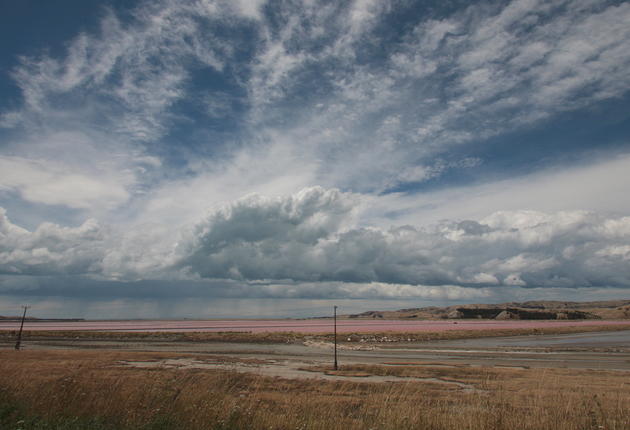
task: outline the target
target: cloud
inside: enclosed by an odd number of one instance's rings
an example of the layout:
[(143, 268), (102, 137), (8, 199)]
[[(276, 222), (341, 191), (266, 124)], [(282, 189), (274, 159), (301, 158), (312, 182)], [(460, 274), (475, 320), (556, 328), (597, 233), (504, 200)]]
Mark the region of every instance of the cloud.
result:
[[(181, 241), (179, 252), (185, 256), (181, 265), (204, 277), (242, 279), (292, 279), (303, 280), (301, 265), (306, 254), (310, 253), (319, 241), (340, 230), (343, 225), (348, 222), (356, 203), (356, 196), (317, 187), (303, 190), (293, 195), (272, 199), (251, 195), (214, 211), (193, 229), (188, 240)], [(294, 271), (298, 277), (291, 276)]]
[(140, 225), (127, 232), (110, 232), (91, 219), (79, 227), (69, 228), (46, 223), (31, 232), (10, 223), (3, 210), (0, 228), (0, 272), (7, 274), (32, 275), (86, 275), (105, 280), (137, 281), (145, 280), (182, 282), (208, 280), (226, 295), (237, 293), (267, 296), (306, 297), (344, 296), (387, 297), (465, 297), (469, 289), (486, 289), (477, 294), (486, 294), (494, 288), (520, 287), (539, 288), (630, 287), (630, 272), (628, 266), (630, 235), (630, 216), (608, 216), (586, 211), (565, 211), (550, 213), (528, 210), (496, 212), (480, 220), (446, 221), (425, 227), (399, 226), (385, 229), (358, 227), (359, 211), (365, 206), (360, 195), (316, 187), (304, 189), (294, 194), (271, 198), (253, 194), (211, 210), (203, 220), (176, 233), (164, 225)]
[(184, 277), (174, 268), (175, 262), (175, 251), (180, 233), (179, 229), (171, 225), (146, 222), (124, 230), (109, 231), (107, 246), (100, 262), (101, 270), (95, 277), (102, 280), (131, 282), (145, 280), (163, 280), (173, 282), (180, 282)]
[(467, 288), (451, 285), (432, 286), (401, 284), (392, 284), (375, 282), (363, 283), (341, 282), (303, 282), (295, 283), (289, 282), (279, 283), (275, 282), (263, 283), (258, 282), (243, 286), (233, 286), (227, 291), (221, 293), (228, 297), (253, 297), (270, 298), (327, 299), (376, 300), (407, 299), (442, 300), (466, 301), (475, 300), (483, 300), (492, 295), (492, 290), (487, 288)]
[(310, 157), (307, 151), (295, 146), (293, 142), (283, 137), (271, 136), (267, 138), (274, 143), (269, 143), (264, 136), (260, 136), (261, 142), (257, 145), (250, 146), (247, 150), (237, 150), (235, 154), (222, 155), (218, 161), (201, 158), (192, 163), (190, 167), (196, 174), (191, 177), (176, 178), (162, 183), (138, 200), (142, 202), (137, 218), (142, 222), (148, 221), (160, 224), (164, 223), (177, 226), (198, 221), (208, 208), (232, 201), (237, 196), (253, 193), (270, 196), (292, 194), (304, 188), (312, 185), (316, 178), (317, 162)]
[[(442, 172), (432, 168), (437, 157), (465, 144), (477, 144), (491, 137), (539, 126), (559, 113), (584, 108), (604, 100), (623, 96), (630, 88), (630, 80), (622, 73), (630, 64), (630, 56), (622, 50), (629, 35), (622, 22), (630, 16), (628, 4), (596, 4), (591, 2), (551, 3), (515, 0), (509, 3), (492, 3), (465, 8), (440, 19), (430, 15), (418, 16), (418, 24), (381, 50), (385, 37), (381, 25), (395, 12), (400, 13), (406, 6), (381, 3), (378, 12), (366, 3), (356, 2), (345, 11), (324, 7), (295, 10), (288, 8), (283, 16), (285, 25), (275, 31), (263, 27), (264, 42), (257, 54), (248, 85), (252, 110), (257, 128), (270, 129), (302, 143), (319, 163), (319, 184), (341, 187), (361, 192), (381, 192), (396, 184), (414, 183), (438, 177)], [(345, 167), (354, 161), (365, 167), (350, 171)], [(353, 17), (361, 18), (361, 25), (353, 25)], [(430, 169), (434, 174), (417, 174)]]
[[(629, 4), (611, 5), (588, 2), (547, 2), (517, 0), (505, 5), (493, 4), (468, 8), (441, 20), (427, 20), (419, 24), (393, 57), (393, 64), (402, 66), (400, 74), (406, 69), (410, 78), (415, 70), (433, 70), (423, 79), (445, 89), (446, 96), (438, 97), (430, 115), (417, 124), (418, 142), (439, 142), (443, 145), (479, 139), (504, 132), (508, 129), (543, 120), (561, 111), (577, 109), (601, 99), (618, 97), (628, 90), (630, 82), (618, 66), (630, 64), (630, 56), (621, 51), (628, 37), (628, 30), (622, 23), (630, 14)], [(434, 73), (449, 69), (450, 80), (437, 79)]]
[(248, 197), (213, 212), (193, 229), (190, 236), (180, 243), (181, 265), (192, 274), (205, 278), (226, 278), (245, 281), (273, 279), (300, 282), (335, 281), (339, 282), (420, 285), (493, 286), (502, 285), (563, 287), (630, 286), (630, 274), (622, 251), (630, 239), (630, 217), (607, 217), (584, 211), (559, 212), (551, 214), (535, 211), (498, 212), (478, 221), (445, 222), (426, 228), (408, 226), (394, 227), (387, 230), (372, 228), (346, 228), (355, 196), (314, 187), (294, 195), (270, 200), (259, 197)]
[[(33, 209), (68, 211), (83, 219), (96, 217), (107, 229), (92, 221), (73, 227), (45, 223), (31, 232), (17, 227), (2, 214), (0, 271), (18, 276), (81, 276), (119, 282), (195, 280), (216, 290), (279, 296), (462, 297), (502, 289), (629, 286), (627, 177), (629, 158), (608, 153), (587, 165), (568, 168), (551, 160), (554, 169), (506, 179), (478, 154), (490, 137), (496, 147), (515, 144), (505, 136), (524, 130), (545, 132), (561, 113), (591, 108), (628, 95), (630, 3), (582, 0), (487, 2), (447, 11), (425, 8), (424, 3), (359, 0), (350, 2), (167, 0), (141, 3), (124, 16), (104, 8), (98, 29), (77, 33), (60, 56), (46, 53), (21, 57), (10, 75), (22, 94), (22, 105), (1, 112), (0, 195), (12, 211), (26, 201)], [(487, 182), (453, 188), (439, 180), (464, 169)], [(426, 181), (445, 186), (429, 192), (410, 192)], [(545, 159), (548, 151), (532, 145), (533, 160)], [(585, 148), (566, 144), (571, 153)], [(594, 148), (601, 141), (581, 142)]]
[(161, 164), (159, 159), (133, 147), (127, 140), (112, 140), (109, 136), (86, 129), (70, 131), (43, 130), (36, 133), (17, 136), (4, 142), (5, 155), (0, 153), (0, 196), (10, 198), (17, 196), (21, 199), (34, 204), (59, 206), (82, 211), (88, 216), (99, 217), (119, 208), (143, 192), (146, 188), (148, 182), (155, 179), (155, 173)]
[(14, 69), (12, 77), (23, 93), (22, 119), (32, 127), (63, 106), (63, 111), (94, 125), (108, 125), (115, 132), (140, 141), (153, 141), (165, 133), (172, 118), (168, 111), (175, 102), (186, 94), (185, 85), (189, 77), (187, 63), (195, 62), (211, 69), (221, 70), (226, 59), (226, 41), (206, 42), (199, 28), (198, 19), (209, 21), (222, 19), (229, 10), (216, 7), (203, 7), (200, 2), (190, 2), (178, 6), (166, 1), (159, 4), (143, 3), (142, 7), (133, 10), (130, 23), (121, 21), (112, 10), (105, 9), (99, 34), (80, 33), (69, 43), (65, 57), (56, 58), (46, 55), (22, 58), (19, 66)]
[(143, 3), (122, 19), (111, 9), (103, 9), (99, 29), (81, 33), (66, 43), (65, 54), (53, 56), (44, 51), (40, 55), (21, 56), (10, 74), (15, 84), (21, 91), (23, 104), (1, 114), (3, 173), (0, 177), (0, 188), (8, 199), (18, 197), (31, 203), (64, 206), (85, 211), (87, 216), (107, 217), (124, 204), (132, 202), (160, 182), (170, 166), (163, 163), (164, 147), (157, 143), (178, 122), (189, 120), (172, 111), (175, 104), (187, 95), (192, 67), (220, 73), (233, 50), (230, 41), (216, 37), (211, 43), (205, 30), (244, 12), (250, 17), (257, 9), (243, 4), (242, 9), (195, 1), (179, 4), (166, 1), (159, 4)]
[(18, 157), (0, 157), (0, 170), (2, 170), (2, 180), (0, 184), (0, 190), (11, 191), (17, 191), (24, 200), (51, 205), (63, 205), (73, 208), (91, 208), (100, 206), (109, 209), (114, 208), (124, 202), (130, 197), (123, 183), (115, 181), (100, 181), (92, 175), (75, 172), (69, 172), (63, 167), (39, 160), (31, 160)]
[(30, 232), (11, 223), (7, 217), (4, 209), (0, 208), (0, 273), (4, 274), (25, 275), (63, 275), (97, 273), (102, 271), (101, 263), (104, 255), (105, 247), (105, 233), (95, 220), (88, 220), (80, 226), (75, 228), (61, 227), (55, 224), (45, 223), (41, 225), (34, 231)]
[[(484, 163), (469, 164), (475, 156), (449, 154), (450, 150), (524, 127), (533, 127), (563, 111), (580, 109), (627, 93), (630, 83), (624, 72), (630, 65), (624, 42), (630, 36), (625, 26), (630, 10), (627, 4), (559, 1), (552, 3), (525, 0), (469, 6), (443, 16), (413, 3), (358, 1), (337, 4), (314, 2), (222, 2), (200, 1), (143, 3), (124, 19), (111, 10), (104, 12), (99, 31), (81, 33), (68, 43), (65, 55), (23, 57), (11, 76), (23, 92), (23, 107), (3, 114), (2, 125), (39, 133), (43, 140), (57, 132), (101, 133), (102, 157), (114, 146), (137, 157), (158, 154), (170, 180), (206, 175), (208, 167), (215, 169), (263, 146), (290, 145), (309, 166), (309, 184), (362, 192), (379, 193), (437, 178), (449, 171), (478, 168)], [(145, 188), (160, 188), (160, 172), (135, 170), (133, 183)], [(209, 127), (197, 117), (205, 115), (229, 130), (228, 137), (206, 137)], [(392, 35), (388, 20), (407, 12), (410, 23)], [(118, 167), (111, 175), (139, 167), (129, 162)], [(191, 113), (200, 92), (204, 111)], [(175, 161), (166, 156), (174, 146), (181, 148)], [(37, 151), (23, 151), (21, 157), (37, 159)], [(253, 191), (244, 186), (235, 193), (240, 195)], [(133, 185), (125, 185), (125, 192), (134, 195)], [(208, 74), (211, 85), (199, 76)], [(362, 169), (346, 168), (361, 163)]]
[(550, 212), (586, 210), (594, 212), (617, 214), (630, 214), (630, 201), (625, 198), (626, 191), (627, 172), (630, 167), (630, 158), (626, 153), (616, 156), (596, 157), (590, 162), (570, 167), (554, 166), (550, 168), (525, 175), (475, 184), (469, 184), (420, 193), (394, 193), (370, 199), (370, 206), (365, 222), (382, 227), (386, 227), (393, 223), (414, 225), (435, 223), (443, 219), (481, 219), (494, 212), (503, 210), (513, 212), (525, 208), (543, 212)]
[(464, 288), (456, 286), (432, 286), (365, 283), (325, 282), (303, 282), (297, 283), (289, 281), (261, 282), (246, 282), (230, 280), (180, 280), (176, 287), (168, 280), (115, 281), (73, 276), (30, 276), (0, 275), (0, 294), (16, 294), (33, 297), (42, 296), (53, 296), (80, 299), (96, 298), (107, 299), (113, 297), (169, 299), (174, 300), (185, 298), (224, 298), (291, 299), (328, 300), (332, 299), (367, 300), (422, 299), (433, 300), (480, 300), (493, 294), (492, 289), (480, 288)]

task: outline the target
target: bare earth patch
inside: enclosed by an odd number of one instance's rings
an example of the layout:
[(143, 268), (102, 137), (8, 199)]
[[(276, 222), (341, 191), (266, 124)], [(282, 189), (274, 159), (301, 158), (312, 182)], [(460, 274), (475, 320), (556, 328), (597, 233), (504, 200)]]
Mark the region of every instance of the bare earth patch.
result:
[(276, 377), (288, 379), (316, 379), (334, 381), (352, 381), (372, 383), (393, 382), (419, 382), (451, 385), (469, 391), (476, 391), (473, 386), (456, 381), (449, 381), (437, 378), (388, 375), (375, 375), (365, 371), (347, 370), (340, 370), (336, 371), (316, 366), (308, 367), (309, 363), (296, 361), (286, 361), (264, 364), (255, 364), (201, 360), (189, 358), (182, 358), (178, 359), (165, 359), (153, 361), (121, 361), (120, 365), (140, 368), (163, 369), (215, 369), (256, 374), (262, 376)]

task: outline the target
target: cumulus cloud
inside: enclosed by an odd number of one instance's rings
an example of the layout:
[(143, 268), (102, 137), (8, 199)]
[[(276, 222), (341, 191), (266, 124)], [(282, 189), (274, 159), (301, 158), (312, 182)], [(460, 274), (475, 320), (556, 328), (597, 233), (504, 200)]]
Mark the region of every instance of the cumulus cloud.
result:
[[(357, 202), (354, 195), (317, 187), (303, 190), (293, 195), (270, 199), (255, 195), (249, 196), (214, 211), (191, 231), (188, 239), (181, 242), (179, 252), (185, 256), (183, 266), (190, 266), (192, 271), (203, 277), (243, 279), (289, 279), (304, 280), (302, 265), (305, 256), (315, 250), (315, 245), (337, 232), (347, 223)], [(309, 264), (318, 264), (316, 259)]]
[(79, 274), (114, 280), (230, 281), (219, 286), (224, 295), (229, 290), (269, 296), (314, 297), (333, 295), (381, 297), (465, 296), (468, 288), (487, 290), (502, 287), (540, 287), (563, 288), (598, 287), (630, 287), (630, 217), (608, 216), (586, 211), (570, 211), (551, 213), (524, 210), (496, 212), (479, 220), (449, 221), (423, 227), (398, 226), (387, 229), (357, 226), (362, 202), (361, 195), (317, 187), (304, 189), (294, 194), (271, 198), (253, 194), (212, 209), (203, 220), (175, 234), (165, 225), (142, 225), (130, 232), (112, 234), (90, 220), (75, 229), (44, 223), (31, 233), (11, 223), (3, 211), (0, 226), (0, 267), (3, 273), (30, 275)]
[(559, 287), (630, 286), (630, 271), (627, 266), (627, 247), (630, 240), (630, 217), (608, 217), (585, 211), (546, 213), (534, 211), (497, 212), (483, 219), (441, 223), (427, 228), (404, 226), (388, 228), (347, 228), (355, 196), (315, 187), (284, 198), (268, 199), (248, 197), (213, 212), (193, 229), (189, 237), (180, 243), (181, 265), (191, 273), (204, 278), (227, 278), (239, 280), (287, 279), (301, 282), (329, 281), (417, 285), (503, 286)]
[(99, 273), (103, 270), (101, 264), (105, 251), (105, 233), (94, 219), (88, 220), (80, 226), (75, 228), (63, 227), (49, 223), (42, 224), (33, 232), (28, 231), (12, 223), (7, 217), (4, 209), (0, 207), (0, 273), (4, 274), (25, 275), (49, 275), (58, 274), (62, 275)]

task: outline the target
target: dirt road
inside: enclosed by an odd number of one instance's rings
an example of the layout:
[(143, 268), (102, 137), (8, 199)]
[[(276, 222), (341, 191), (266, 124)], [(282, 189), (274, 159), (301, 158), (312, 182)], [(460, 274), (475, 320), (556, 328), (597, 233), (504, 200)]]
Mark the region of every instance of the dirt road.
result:
[[(630, 330), (622, 331), (553, 335), (517, 336), (512, 337), (419, 342), (381, 343), (377, 344), (343, 343), (339, 345), (338, 357), (340, 364), (412, 365), (470, 366), (592, 369), (630, 371)], [(276, 344), (193, 342), (150, 340), (133, 340), (115, 341), (67, 339), (26, 340), (23, 345), (27, 349), (102, 349), (113, 350), (191, 353), (204, 358), (201, 362), (188, 360), (150, 364), (155, 365), (206, 368), (210, 367), (229, 368), (233, 370), (294, 378), (299, 377), (329, 377), (321, 373), (317, 374), (299, 371), (306, 366), (328, 366), (332, 363), (333, 345), (327, 342), (306, 340), (300, 343)], [(13, 344), (4, 340), (0, 348), (12, 348)], [(257, 363), (244, 365), (247, 361)], [(134, 365), (143, 366), (147, 364), (137, 363)]]

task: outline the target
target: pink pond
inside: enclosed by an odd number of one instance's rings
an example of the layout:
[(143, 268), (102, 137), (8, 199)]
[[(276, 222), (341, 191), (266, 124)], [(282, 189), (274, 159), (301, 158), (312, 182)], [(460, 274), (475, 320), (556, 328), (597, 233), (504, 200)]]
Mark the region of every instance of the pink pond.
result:
[[(163, 320), (87, 321), (25, 321), (24, 330), (98, 331), (139, 332), (227, 332), (231, 331), (246, 332), (291, 332), (314, 333), (332, 332), (333, 328), (333, 319), (314, 319), (310, 320)], [(398, 332), (429, 332), (455, 330), (493, 330), (523, 328), (624, 325), (630, 330), (630, 321), (583, 320), (579, 321), (474, 321), (470, 320), (450, 321), (359, 320), (337, 320), (337, 329), (338, 333), (361, 333), (393, 331)], [(19, 322), (11, 321), (0, 321), (0, 330), (19, 330)]]

